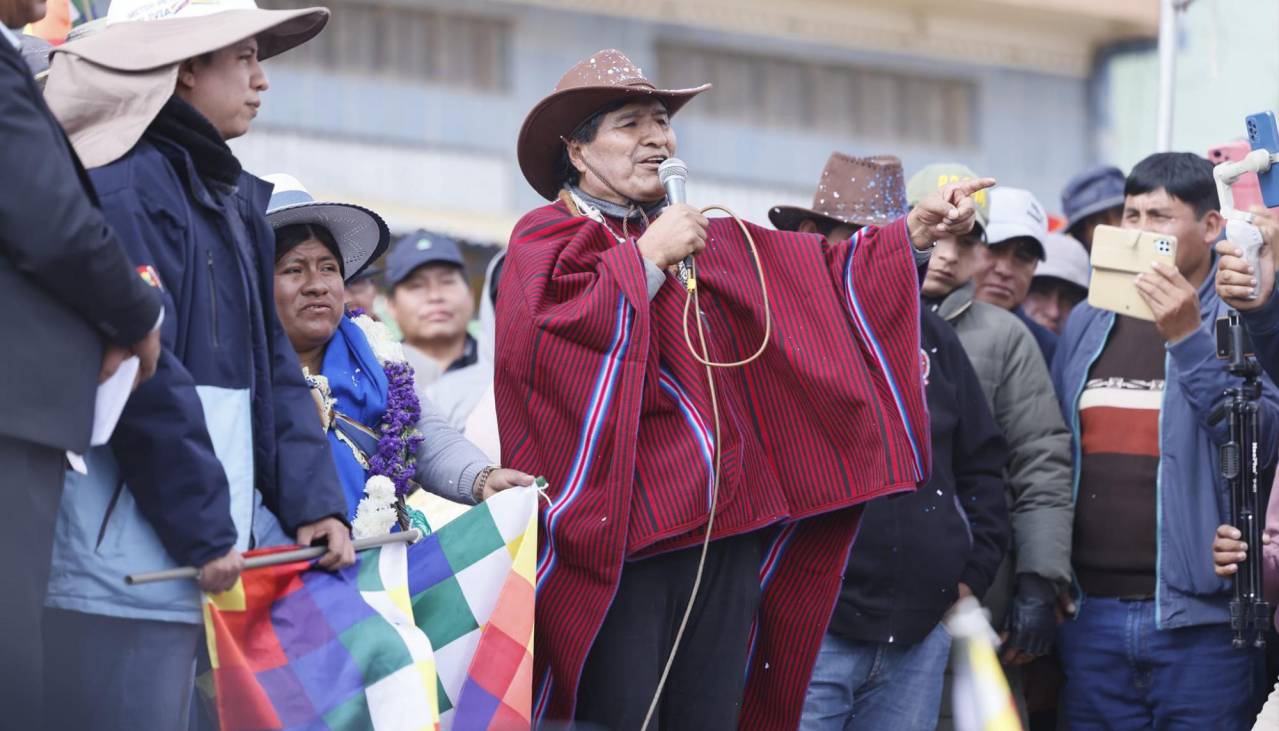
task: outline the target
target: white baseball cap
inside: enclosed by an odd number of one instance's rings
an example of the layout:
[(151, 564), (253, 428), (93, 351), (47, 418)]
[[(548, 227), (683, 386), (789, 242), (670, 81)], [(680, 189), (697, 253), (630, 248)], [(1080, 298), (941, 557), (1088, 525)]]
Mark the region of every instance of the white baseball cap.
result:
[(986, 228), (986, 240), (988, 245), (996, 245), (1007, 240), (1020, 237), (1029, 237), (1038, 243), (1040, 248), (1039, 257), (1042, 261), (1045, 257), (1045, 239), (1048, 233), (1048, 217), (1044, 208), (1033, 194), (1028, 190), (1003, 186), (999, 186), (990, 190), (989, 207), (989, 224)]
[(1081, 243), (1071, 236), (1059, 233), (1047, 233), (1044, 239), (1046, 258), (1037, 265), (1034, 278), (1053, 277), (1070, 283), (1087, 290), (1090, 283), (1090, 264), (1088, 254)]

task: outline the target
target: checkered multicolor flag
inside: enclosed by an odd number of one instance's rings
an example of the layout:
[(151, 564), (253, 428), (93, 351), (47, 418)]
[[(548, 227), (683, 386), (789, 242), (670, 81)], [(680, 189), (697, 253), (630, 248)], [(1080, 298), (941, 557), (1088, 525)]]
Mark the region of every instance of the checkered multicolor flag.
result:
[(533, 603), (532, 577), (536, 548), (536, 490), (510, 489), (454, 517), (426, 515), (435, 532), (413, 545), (393, 544), (361, 553), (356, 565), (336, 574), (310, 569), (308, 561), (247, 571), (232, 591), (205, 599), (206, 634), (222, 729), (488, 729), (505, 731), (530, 728)]
[(414, 623), (407, 582), (407, 547), (400, 542), (362, 552), (357, 563), (338, 573), (310, 569), (309, 560), (248, 571), (231, 591), (205, 598), (204, 609), (207, 647), (216, 691), (216, 708), (223, 731), (246, 729), (401, 729), (414, 731), (438, 729), (437, 679), (431, 645)]
[(427, 634), (435, 651), (440, 683), (440, 707), (442, 728), (510, 730), (530, 728), (534, 597), (532, 580), (537, 543), (536, 512), (537, 493), (533, 487), (506, 490), (455, 518), (409, 549), (409, 586), (417, 625)]

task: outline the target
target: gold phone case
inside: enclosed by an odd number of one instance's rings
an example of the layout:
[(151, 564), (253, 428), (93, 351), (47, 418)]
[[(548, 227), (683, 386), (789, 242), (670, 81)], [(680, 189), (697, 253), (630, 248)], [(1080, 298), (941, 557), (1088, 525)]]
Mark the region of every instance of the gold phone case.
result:
[(1153, 321), (1154, 315), (1137, 290), (1134, 280), (1137, 274), (1151, 272), (1153, 261), (1175, 266), (1177, 241), (1174, 236), (1099, 224), (1094, 231), (1091, 259), (1092, 269), (1088, 299), (1092, 306), (1136, 318)]

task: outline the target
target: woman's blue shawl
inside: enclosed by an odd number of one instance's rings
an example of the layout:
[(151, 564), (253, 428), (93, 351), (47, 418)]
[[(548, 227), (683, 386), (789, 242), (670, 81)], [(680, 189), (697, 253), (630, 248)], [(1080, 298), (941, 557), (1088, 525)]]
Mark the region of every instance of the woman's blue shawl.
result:
[(348, 518), (353, 519), (358, 505), (363, 495), (368, 473), (356, 458), (350, 446), (338, 438), (339, 431), (360, 447), (367, 457), (376, 453), (377, 439), (344, 422), (338, 414), (361, 424), (376, 434), (387, 406), (388, 381), (363, 332), (353, 320), (344, 316), (329, 343), (322, 362), (321, 372), (328, 380), (332, 397), (335, 401), (335, 418), (328, 435), (335, 464), (347, 498)]

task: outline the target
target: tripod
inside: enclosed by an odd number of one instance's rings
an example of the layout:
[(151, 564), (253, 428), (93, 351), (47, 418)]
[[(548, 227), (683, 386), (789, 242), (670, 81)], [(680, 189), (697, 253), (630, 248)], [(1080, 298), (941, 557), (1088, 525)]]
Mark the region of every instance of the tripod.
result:
[(1237, 312), (1232, 311), (1217, 323), (1218, 358), (1226, 360), (1229, 374), (1243, 379), (1242, 385), (1225, 390), (1226, 401), (1215, 410), (1210, 420), (1214, 424), (1228, 418), (1229, 441), (1220, 448), (1221, 473), (1228, 483), (1230, 499), (1230, 524), (1240, 530), (1248, 551), (1246, 560), (1241, 562), (1233, 581), (1233, 596), (1230, 606), (1233, 647), (1242, 648), (1250, 644), (1258, 649), (1266, 646), (1265, 635), (1271, 619), (1271, 609), (1262, 592), (1261, 559), (1264, 506), (1260, 504), (1258, 442), (1259, 431), (1258, 404), (1261, 392), (1260, 367), (1250, 353), (1251, 348)]

